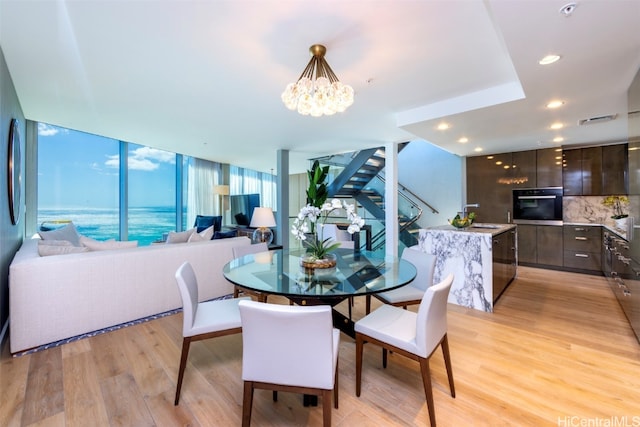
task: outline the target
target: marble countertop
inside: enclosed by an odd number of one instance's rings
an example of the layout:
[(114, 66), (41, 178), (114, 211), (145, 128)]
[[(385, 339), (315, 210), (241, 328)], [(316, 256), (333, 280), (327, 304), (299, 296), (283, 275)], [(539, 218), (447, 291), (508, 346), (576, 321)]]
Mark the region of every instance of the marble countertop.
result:
[(516, 227), (516, 224), (508, 224), (486, 223), (474, 223), (469, 227), (460, 229), (448, 224), (447, 225), (435, 226), (427, 228), (426, 230), (443, 231), (450, 231), (460, 233), (469, 233), (488, 234), (493, 236), (499, 234)]

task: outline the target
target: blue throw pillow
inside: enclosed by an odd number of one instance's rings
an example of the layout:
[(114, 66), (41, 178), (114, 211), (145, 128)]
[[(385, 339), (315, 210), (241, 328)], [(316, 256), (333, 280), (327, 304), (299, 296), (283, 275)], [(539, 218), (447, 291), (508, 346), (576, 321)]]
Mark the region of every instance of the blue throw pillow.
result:
[(214, 225), (214, 231), (221, 231), (222, 216), (211, 216), (197, 215), (195, 222), (194, 227), (196, 227), (198, 233)]
[(232, 230), (224, 232), (219, 231), (215, 231), (211, 240), (228, 238), (237, 237), (237, 230)]

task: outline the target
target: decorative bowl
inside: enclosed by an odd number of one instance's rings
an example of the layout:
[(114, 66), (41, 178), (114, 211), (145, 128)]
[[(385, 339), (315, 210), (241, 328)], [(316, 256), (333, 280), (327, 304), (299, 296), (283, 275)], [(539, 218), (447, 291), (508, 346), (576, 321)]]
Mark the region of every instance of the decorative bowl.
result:
[(460, 217), (460, 215), (456, 215), (452, 220), (449, 220), (449, 223), (455, 227), (460, 229), (470, 227), (473, 223), (475, 218), (475, 214), (471, 212), (468, 216), (464, 217)]

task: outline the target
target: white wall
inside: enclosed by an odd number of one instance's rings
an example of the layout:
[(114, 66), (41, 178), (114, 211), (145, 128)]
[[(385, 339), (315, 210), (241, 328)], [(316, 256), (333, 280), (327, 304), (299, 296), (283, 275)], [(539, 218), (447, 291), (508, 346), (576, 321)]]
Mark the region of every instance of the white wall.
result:
[(434, 214), (427, 206), (421, 206), (423, 210), (422, 218), (417, 222), (423, 227), (447, 224), (447, 220), (453, 218), (461, 209), (463, 201), (463, 177), (464, 159), (458, 156), (445, 151), (424, 140), (413, 140), (398, 154), (398, 182), (435, 208), (440, 213)]

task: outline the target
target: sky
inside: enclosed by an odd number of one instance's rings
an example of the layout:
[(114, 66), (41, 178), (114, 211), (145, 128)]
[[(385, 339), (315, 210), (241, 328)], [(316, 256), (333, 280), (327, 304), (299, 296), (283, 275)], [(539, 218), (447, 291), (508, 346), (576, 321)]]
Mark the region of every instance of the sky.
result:
[[(69, 208), (118, 208), (119, 169), (119, 141), (86, 133), (39, 123), (38, 130), (38, 206), (42, 209)], [(175, 202), (175, 154), (169, 152), (129, 143), (129, 207), (173, 206)]]

